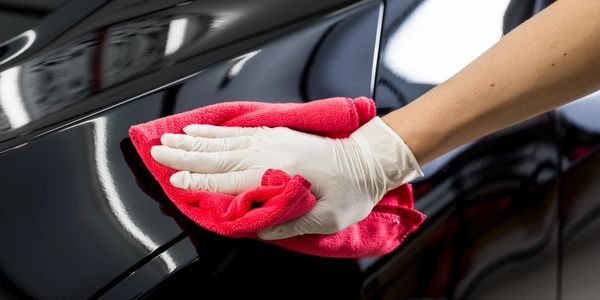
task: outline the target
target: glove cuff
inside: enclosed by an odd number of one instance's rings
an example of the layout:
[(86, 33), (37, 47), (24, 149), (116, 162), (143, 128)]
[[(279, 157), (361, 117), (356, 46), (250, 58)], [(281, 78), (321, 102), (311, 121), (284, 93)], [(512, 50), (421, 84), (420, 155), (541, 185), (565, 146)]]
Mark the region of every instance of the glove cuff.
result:
[(386, 192), (419, 177), (424, 175), (412, 151), (399, 135), (382, 120), (378, 117), (375, 117), (354, 132), (350, 137), (357, 141), (365, 151), (369, 151), (374, 158), (379, 169), (382, 171), (386, 185), (385, 188)]

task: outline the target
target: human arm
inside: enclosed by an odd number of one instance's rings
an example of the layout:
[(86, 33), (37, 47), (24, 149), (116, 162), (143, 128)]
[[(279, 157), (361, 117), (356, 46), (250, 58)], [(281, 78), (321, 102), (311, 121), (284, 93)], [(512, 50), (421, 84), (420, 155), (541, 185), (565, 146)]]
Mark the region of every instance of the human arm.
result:
[(424, 164), (446, 152), (480, 137), (542, 113), (594, 91), (600, 89), (600, 1), (586, 0), (564, 0), (556, 2), (509, 33), (491, 48), (455, 75), (406, 106), (386, 115), (382, 119), (402, 137), (412, 150), (420, 164)]

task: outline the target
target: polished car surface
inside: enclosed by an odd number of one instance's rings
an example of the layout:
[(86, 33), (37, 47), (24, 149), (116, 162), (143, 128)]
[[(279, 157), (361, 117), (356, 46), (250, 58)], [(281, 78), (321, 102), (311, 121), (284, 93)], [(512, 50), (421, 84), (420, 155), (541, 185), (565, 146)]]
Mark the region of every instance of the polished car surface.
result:
[(399, 249), (385, 256), (360, 259), (332, 259), (303, 255), (253, 240), (223, 238), (197, 226), (174, 208), (142, 163), (126, 133), (131, 125), (214, 103), (238, 100), (277, 102), (302, 102), (334, 96), (371, 96), (376, 100), (380, 115), (407, 104), (453, 74), (512, 29), (552, 1), (401, 0), (329, 1), (234, 0), (174, 1), (99, 0), (31, 1), (0, 0), (0, 141), (0, 297), (55, 299), (104, 298), (240, 298), (439, 299), (591, 299), (600, 292), (594, 281), (600, 269), (595, 256), (599, 245), (594, 237), (599, 230), (597, 192), (600, 179), (600, 118), (600, 94), (594, 94), (551, 112), (465, 145), (422, 167), (426, 176), (415, 181), (416, 207), (429, 216), (422, 227), (407, 238)]

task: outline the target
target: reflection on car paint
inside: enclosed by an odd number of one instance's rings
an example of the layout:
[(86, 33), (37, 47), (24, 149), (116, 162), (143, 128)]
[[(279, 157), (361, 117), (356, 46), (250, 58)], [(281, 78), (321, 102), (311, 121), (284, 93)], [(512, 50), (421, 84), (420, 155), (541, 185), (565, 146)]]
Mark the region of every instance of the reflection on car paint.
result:
[[(95, 167), (100, 185), (111, 211), (124, 230), (128, 232), (131, 236), (146, 248), (150, 252), (156, 250), (160, 245), (141, 229), (136, 223), (125, 206), (125, 202), (122, 198), (123, 196), (119, 194), (118, 188), (113, 179), (114, 175), (111, 172), (110, 165), (107, 158), (107, 122), (106, 118), (101, 117), (93, 120), (94, 155)], [(161, 258), (169, 273), (175, 269), (175, 264), (172, 257), (168, 253), (164, 253)]]
[[(228, 2), (178, 1), (158, 1), (143, 5), (129, 1), (111, 2), (104, 0), (94, 0), (82, 7), (82, 3), (74, 2), (61, 7), (40, 21), (40, 26), (33, 28), (38, 37), (27, 51), (23, 51), (10, 62), (0, 65), (0, 74), (12, 68), (17, 68), (0, 78), (8, 78), (4, 84), (12, 94), (0, 101), (0, 146), (0, 151), (5, 151), (32, 138), (47, 134), (68, 124), (78, 117), (94, 113), (97, 109), (132, 100), (140, 94), (172, 83), (214, 63), (229, 59), (252, 47), (293, 29), (293, 25), (346, 8), (357, 7), (372, 1), (343, 1), (293, 3), (269, 2), (268, 9), (256, 9), (256, 3), (252, 5), (234, 0)], [(59, 36), (65, 29), (71, 29), (63, 35), (69, 36), (50, 43), (48, 39)], [(62, 20), (55, 25), (48, 22)], [(51, 44), (41, 51), (46, 42)], [(170, 76), (161, 76), (164, 71)]]
[(446, 1), (442, 0), (429, 0), (420, 2), (394, 30), (390, 31), (383, 54), (382, 65), (390, 70), (397, 76), (411, 83), (438, 84), (449, 78), (485, 51), (501, 38), (502, 34), (503, 17), (510, 0), (495, 0), (491, 1), (465, 0)]
[[(301, 261), (302, 255), (267, 245), (258, 241), (230, 240), (202, 230), (176, 210), (156, 184), (133, 166), (138, 154), (127, 151), (127, 130), (131, 125), (217, 102), (237, 100), (256, 100), (274, 102), (301, 102), (324, 97), (369, 95), (372, 82), (374, 43), (380, 7), (376, 0), (358, 3), (310, 1), (285, 4), (270, 2), (256, 12), (241, 1), (239, 5), (211, 3), (220, 7), (199, 27), (202, 33), (187, 41), (193, 22), (182, 23), (181, 18), (206, 15), (199, 12), (210, 12), (210, 3), (196, 1), (184, 6), (144, 13), (142, 17), (92, 26), (84, 21), (72, 31), (82, 33), (23, 60), (19, 67), (36, 66), (27, 76), (34, 83), (42, 86), (44, 75), (73, 73), (66, 81), (52, 79), (46, 91), (41, 88), (26, 92), (34, 95), (38, 109), (30, 122), (0, 134), (0, 149), (1, 183), (0, 236), (10, 246), (0, 247), (0, 270), (7, 276), (0, 278), (0, 292), (12, 286), (10, 294), (20, 294), (35, 298), (85, 298), (138, 295), (156, 287), (165, 292), (168, 285), (159, 285), (164, 279), (188, 269), (190, 280), (205, 277), (204, 293), (228, 285), (244, 286), (249, 279), (238, 277), (250, 260), (262, 261), (279, 254), (281, 259), (272, 261), (272, 274), (266, 267), (263, 275), (282, 279), (283, 261), (299, 261), (298, 268), (323, 267), (323, 278), (346, 272), (336, 286), (354, 285), (347, 295), (359, 295), (362, 272), (355, 260), (334, 260), (310, 257)], [(102, 20), (118, 20), (117, 15), (137, 15), (158, 2), (124, 8), (120, 1), (111, 3), (104, 11), (117, 7), (122, 11), (103, 16)], [(187, 238), (193, 243), (196, 257), (190, 258), (190, 250), (182, 256), (170, 247)], [(178, 34), (169, 42), (168, 34), (184, 28), (187, 33), (180, 47)], [(218, 274), (229, 274), (232, 282), (225, 282)], [(85, 71), (71, 69), (70, 59)], [(133, 29), (134, 24), (145, 27), (142, 33)], [(283, 8), (287, 18), (276, 11)], [(315, 290), (305, 289), (307, 296)], [(31, 182), (37, 182), (36, 188), (31, 188)], [(69, 80), (75, 83), (70, 91)], [(259, 17), (268, 13), (272, 18)]]
[(173, 55), (187, 43), (197, 38), (204, 26), (201, 22), (204, 18), (198, 16), (190, 17), (177, 16), (173, 19), (161, 18), (153, 18), (113, 25), (82, 37), (58, 49), (0, 73), (0, 82), (4, 93), (0, 93), (0, 97), (4, 113), (0, 114), (0, 118), (8, 121), (0, 121), (0, 125), (8, 123), (10, 127), (4, 126), (5, 130), (13, 129), (47, 116), (73, 104), (84, 100), (93, 94), (111, 87), (134, 77), (154, 71), (169, 61), (168, 56)]

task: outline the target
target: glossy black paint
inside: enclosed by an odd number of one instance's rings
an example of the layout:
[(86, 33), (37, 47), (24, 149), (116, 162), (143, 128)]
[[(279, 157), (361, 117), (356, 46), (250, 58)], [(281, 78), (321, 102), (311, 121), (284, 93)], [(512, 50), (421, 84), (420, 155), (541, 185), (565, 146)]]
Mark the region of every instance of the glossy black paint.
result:
[[(0, 206), (0, 237), (7, 246), (0, 248), (0, 267), (4, 292), (12, 296), (38, 298), (126, 298), (146, 293), (173, 272), (195, 262), (209, 261), (236, 274), (239, 266), (227, 264), (227, 253), (234, 251), (242, 245), (250, 244), (254, 252), (269, 247), (258, 242), (222, 239), (198, 229), (173, 208), (140, 163), (126, 134), (131, 125), (213, 103), (243, 99), (279, 102), (298, 102), (343, 95), (352, 97), (371, 94), (374, 51), (381, 6), (377, 1), (347, 2), (306, 2), (301, 5), (267, 1), (250, 5), (233, 1), (198, 1), (179, 6), (163, 1), (128, 7), (120, 1), (107, 3), (59, 37), (65, 43), (54, 43), (35, 55), (21, 58), (19, 81), (27, 80), (28, 88), (18, 87), (32, 122), (5, 131), (5, 146), (17, 141), (19, 145), (0, 153)], [(207, 29), (172, 54), (175, 58), (162, 58), (172, 19), (181, 20), (183, 13), (198, 20), (197, 27)], [(356, 271), (353, 276), (362, 276), (355, 262), (318, 259), (319, 263), (350, 265)], [(301, 255), (277, 249), (290, 261)], [(199, 230), (193, 237), (196, 249), (190, 248), (187, 235)], [(219, 251), (204, 253), (205, 244)], [(224, 16), (229, 23), (213, 23)], [(356, 283), (353, 295), (358, 295), (360, 285)]]
[[(94, 292), (121, 272), (179, 234), (181, 230), (174, 221), (159, 210), (159, 205), (138, 188), (119, 147), (130, 122), (141, 122), (143, 112), (150, 113), (157, 111), (154, 106), (145, 106), (121, 111), (85, 122), (22, 147), (17, 151), (5, 152), (0, 159), (3, 180), (0, 186), (2, 197), (0, 217), (2, 225), (1, 235), (6, 244), (0, 251), (0, 264), (2, 271), (14, 287), (35, 298), (56, 298), (65, 297), (84, 298)], [(161, 93), (149, 97), (160, 104)], [(164, 260), (165, 265), (172, 270), (172, 262)], [(73, 278), (77, 278), (76, 285), (72, 283)]]
[[(182, 240), (176, 239), (174, 244), (169, 244), (165, 245), (167, 249), (158, 256), (143, 264), (138, 266), (133, 266), (132, 269), (135, 273), (124, 278), (118, 278), (118, 283), (113, 286), (111, 285), (96, 292), (91, 298), (112, 299), (130, 299), (141, 296), (143, 292), (151, 290), (162, 280), (172, 272), (180, 272), (184, 267), (198, 259), (198, 253), (189, 238), (183, 238)], [(172, 260), (175, 266), (175, 270), (170, 270), (166, 268), (164, 262), (167, 259)]]
[(144, 296), (149, 299), (164, 299), (176, 295), (180, 299), (195, 299), (199, 298), (216, 299), (259, 298), (264, 299), (360, 299), (362, 281), (364, 277), (364, 270), (355, 259), (331, 259), (299, 254), (251, 240), (234, 240), (204, 232), (192, 232), (191, 236), (199, 254), (197, 261), (165, 280), (152, 291)]

